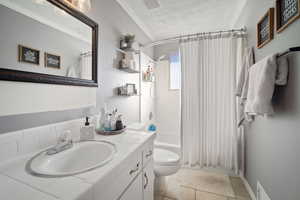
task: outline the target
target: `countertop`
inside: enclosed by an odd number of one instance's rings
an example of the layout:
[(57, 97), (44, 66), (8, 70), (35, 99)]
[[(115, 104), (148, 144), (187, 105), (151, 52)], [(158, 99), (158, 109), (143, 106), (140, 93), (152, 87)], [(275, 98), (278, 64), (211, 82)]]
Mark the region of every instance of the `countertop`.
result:
[(34, 176), (25, 171), (25, 165), (30, 158), (38, 152), (23, 156), (0, 165), (0, 199), (6, 200), (51, 200), (55, 199), (82, 200), (89, 200), (93, 199), (93, 188), (96, 183), (104, 186), (106, 181), (113, 178), (113, 173), (115, 168), (119, 167), (123, 160), (140, 148), (147, 142), (154, 138), (156, 133), (137, 131), (126, 130), (123, 134), (112, 136), (104, 136), (96, 135), (94, 140), (105, 140), (116, 144), (117, 152), (113, 160), (104, 166), (88, 172), (72, 176), (56, 178), (46, 178)]

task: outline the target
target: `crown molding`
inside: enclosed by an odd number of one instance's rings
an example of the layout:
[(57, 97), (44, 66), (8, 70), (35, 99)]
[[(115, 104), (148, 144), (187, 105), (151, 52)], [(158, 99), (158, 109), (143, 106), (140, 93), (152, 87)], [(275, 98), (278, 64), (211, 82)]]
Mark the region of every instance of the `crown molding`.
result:
[(148, 28), (143, 22), (137, 15), (134, 10), (130, 7), (126, 1), (127, 0), (116, 0), (119, 4), (132, 19), (142, 30), (150, 39), (152, 41), (156, 40), (155, 39), (153, 35), (152, 35), (150, 30)]

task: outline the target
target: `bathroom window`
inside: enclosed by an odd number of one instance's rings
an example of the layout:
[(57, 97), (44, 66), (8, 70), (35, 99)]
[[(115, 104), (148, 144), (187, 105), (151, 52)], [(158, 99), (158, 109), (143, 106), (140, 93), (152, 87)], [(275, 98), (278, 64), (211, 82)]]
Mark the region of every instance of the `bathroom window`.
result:
[(179, 52), (177, 52), (170, 55), (170, 78), (169, 89), (172, 90), (180, 90), (181, 88), (181, 67), (180, 56)]

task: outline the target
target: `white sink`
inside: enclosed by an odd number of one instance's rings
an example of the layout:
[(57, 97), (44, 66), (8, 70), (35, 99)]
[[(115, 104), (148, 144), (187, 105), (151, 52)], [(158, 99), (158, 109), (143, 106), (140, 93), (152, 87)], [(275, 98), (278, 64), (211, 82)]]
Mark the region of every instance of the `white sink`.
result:
[(99, 167), (103, 166), (113, 159), (116, 152), (116, 146), (110, 142), (104, 141), (96, 141), (86, 141), (73, 144), (75, 145), (71, 148), (53, 155), (47, 155), (46, 151), (41, 152), (37, 154), (31, 159), (28, 162), (26, 168), (31, 174), (41, 176), (56, 177), (65, 176), (69, 176), (81, 173), (92, 170)]

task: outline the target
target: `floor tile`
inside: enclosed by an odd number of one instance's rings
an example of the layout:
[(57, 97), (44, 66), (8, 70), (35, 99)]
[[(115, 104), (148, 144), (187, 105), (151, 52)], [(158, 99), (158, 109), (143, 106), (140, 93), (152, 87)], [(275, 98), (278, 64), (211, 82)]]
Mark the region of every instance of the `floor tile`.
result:
[(176, 179), (179, 183), (179, 184), (183, 186), (192, 188), (196, 190), (208, 192), (230, 197), (235, 197), (234, 192), (231, 185), (229, 177), (226, 175), (213, 173), (209, 172), (205, 172), (200, 170), (182, 169), (176, 174), (174, 175), (169, 179)]
[(171, 176), (163, 177), (156, 179), (156, 194), (158, 194), (154, 200), (251, 200), (250, 196), (247, 191), (244, 185), (242, 180), (238, 177), (230, 177), (224, 174), (201, 170), (181, 169), (179, 172)]
[(196, 200), (227, 200), (227, 197), (214, 194), (205, 192), (197, 191), (196, 194)]
[(231, 183), (236, 197), (238, 198), (251, 199), (251, 198), (242, 180), (240, 179), (242, 178), (236, 177), (230, 177)]
[[(163, 181), (165, 183), (161, 183), (160, 186), (159, 191), (156, 192), (156, 195), (165, 197), (176, 200), (195, 200), (195, 191), (194, 189), (181, 186), (176, 180), (166, 177)], [(158, 199), (160, 198), (158, 197), (157, 197)], [(164, 198), (163, 200), (165, 200)]]

